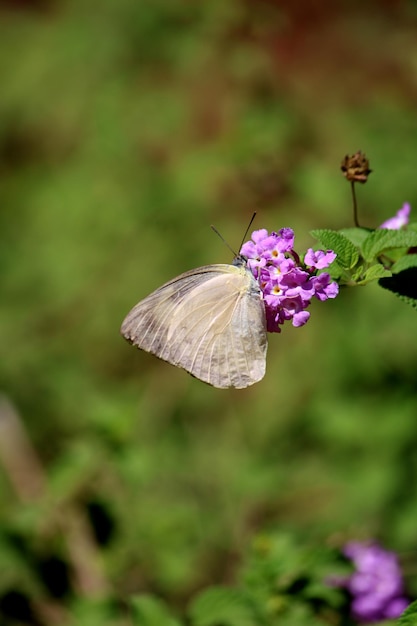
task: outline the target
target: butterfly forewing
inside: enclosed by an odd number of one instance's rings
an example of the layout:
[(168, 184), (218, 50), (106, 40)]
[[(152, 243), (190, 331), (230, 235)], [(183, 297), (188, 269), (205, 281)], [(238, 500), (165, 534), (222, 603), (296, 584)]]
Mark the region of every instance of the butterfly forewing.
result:
[(196, 377), (216, 387), (223, 388), (229, 387), (244, 388), (258, 381), (264, 376), (267, 345), (265, 311), (258, 284), (242, 260), (240, 266), (220, 264), (202, 267), (186, 273), (164, 285), (136, 305), (123, 322), (121, 332), (132, 343), (170, 363), (183, 368)]

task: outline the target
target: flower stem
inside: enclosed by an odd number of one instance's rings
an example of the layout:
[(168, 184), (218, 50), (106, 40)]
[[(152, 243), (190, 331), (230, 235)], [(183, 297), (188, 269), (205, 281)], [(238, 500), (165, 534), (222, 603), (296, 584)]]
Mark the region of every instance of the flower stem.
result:
[(357, 202), (355, 188), (355, 182), (351, 180), (351, 187), (353, 203), (354, 223), (356, 227), (360, 227), (358, 219), (358, 215)]

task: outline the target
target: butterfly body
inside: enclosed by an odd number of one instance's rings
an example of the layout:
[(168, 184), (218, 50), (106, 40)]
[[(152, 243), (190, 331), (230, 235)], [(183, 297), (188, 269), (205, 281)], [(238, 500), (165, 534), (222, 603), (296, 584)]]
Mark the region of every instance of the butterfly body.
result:
[(262, 379), (265, 373), (267, 342), (265, 309), (260, 288), (255, 278), (248, 268), (244, 257), (236, 257), (234, 264), (215, 264), (194, 269), (183, 274), (165, 284), (137, 304), (129, 313), (122, 324), (121, 333), (131, 343), (176, 366), (184, 369), (200, 380), (219, 388), (244, 388)]

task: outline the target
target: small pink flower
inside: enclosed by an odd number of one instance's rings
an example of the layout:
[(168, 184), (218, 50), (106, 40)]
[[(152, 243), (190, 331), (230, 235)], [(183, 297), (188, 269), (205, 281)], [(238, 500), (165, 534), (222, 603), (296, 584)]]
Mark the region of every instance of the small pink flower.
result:
[(334, 261), (336, 257), (336, 253), (331, 250), (328, 250), (325, 252), (321, 250), (315, 251), (311, 248), (309, 248), (304, 258), (304, 262), (308, 267), (312, 267), (318, 269), (323, 269), (327, 267)]
[(392, 229), (396, 230), (401, 228), (409, 223), (409, 218), (411, 210), (411, 205), (407, 202), (397, 211), (396, 215), (383, 222), (379, 228)]

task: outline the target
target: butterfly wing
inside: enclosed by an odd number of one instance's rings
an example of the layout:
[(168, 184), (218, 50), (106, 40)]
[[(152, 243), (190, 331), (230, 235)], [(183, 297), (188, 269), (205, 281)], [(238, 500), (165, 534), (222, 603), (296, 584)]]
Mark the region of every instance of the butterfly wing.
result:
[(238, 266), (222, 264), (207, 266), (190, 271), (165, 284), (136, 305), (124, 320), (121, 331), (125, 338), (138, 347), (154, 354), (160, 358), (189, 372), (194, 376), (216, 387), (223, 388), (231, 387), (244, 388), (258, 381), (264, 376), (267, 350), (265, 311), (258, 283), (242, 261)]

